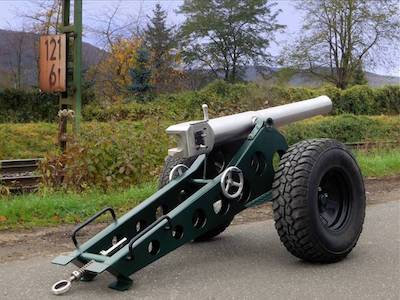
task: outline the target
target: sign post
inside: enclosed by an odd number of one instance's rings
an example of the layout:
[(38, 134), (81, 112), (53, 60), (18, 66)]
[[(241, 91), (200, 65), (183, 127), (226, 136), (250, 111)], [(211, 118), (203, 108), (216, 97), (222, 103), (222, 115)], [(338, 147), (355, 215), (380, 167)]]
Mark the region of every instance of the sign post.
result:
[(60, 27), (61, 34), (48, 35), (40, 37), (40, 60), (39, 64), (40, 68), (39, 85), (41, 90), (47, 92), (55, 92), (60, 93), (60, 133), (59, 131), (61, 149), (64, 151), (66, 147), (67, 135), (67, 118), (74, 118), (74, 133), (77, 138), (80, 132), (81, 110), (82, 84), (81, 71), (82, 57), (82, 0), (73, 0), (74, 16), (72, 26), (70, 23), (71, 0), (62, 0), (62, 23)]

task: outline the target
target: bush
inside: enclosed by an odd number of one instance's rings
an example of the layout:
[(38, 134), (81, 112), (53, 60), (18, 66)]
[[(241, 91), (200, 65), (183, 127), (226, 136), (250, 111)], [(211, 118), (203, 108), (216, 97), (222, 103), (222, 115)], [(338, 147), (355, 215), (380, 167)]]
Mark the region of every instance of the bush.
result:
[(375, 99), (374, 90), (367, 86), (355, 86), (343, 91), (342, 92), (339, 99), (335, 104), (335, 108), (337, 113), (350, 113), (358, 115), (371, 115), (376, 114), (379, 110)]
[(399, 86), (386, 86), (384, 87), (375, 89), (375, 102), (377, 107), (382, 114), (390, 114), (399, 115), (400, 113), (400, 90)]
[(50, 122), (54, 120), (58, 110), (58, 97), (55, 95), (48, 94), (37, 91), (27, 91), (15, 89), (6, 89), (0, 92), (0, 123), (13, 122), (21, 122), (44, 121)]
[(376, 141), (389, 140), (400, 141), (400, 118), (394, 117), (387, 117), (383, 116), (375, 117), (348, 115), (342, 115), (338, 116), (319, 117), (292, 124), (283, 128), (284, 132), (289, 144), (292, 144), (298, 141), (311, 138), (334, 138), (344, 143)]
[[(0, 91), (0, 123), (15, 123), (44, 122), (52, 122), (56, 120), (59, 108), (59, 96), (56, 94), (43, 93), (37, 90), (4, 89), (6, 90)], [(82, 91), (82, 104), (84, 105), (94, 101), (94, 95), (91, 83), (85, 82)]]
[(156, 122), (145, 121), (147, 122), (133, 122), (90, 123), (84, 124), (79, 142), (70, 141), (67, 151), (63, 154), (53, 153), (47, 155), (41, 166), (42, 171), (46, 185), (50, 186), (81, 190), (95, 186), (104, 189), (126, 187), (136, 184), (151, 181), (158, 173), (168, 146), (168, 139), (162, 127)]
[[(376, 115), (385, 114), (398, 115), (400, 111), (400, 86), (387, 86), (380, 88), (371, 88), (367, 86), (354, 86), (346, 90), (341, 90), (331, 86), (324, 86), (320, 88), (290, 88), (275, 86), (270, 87), (262, 86), (252, 83), (245, 83), (231, 84), (218, 80), (198, 91), (188, 91), (179, 93), (159, 95), (152, 101), (148, 103), (141, 103), (132, 98), (126, 99), (125, 103), (115, 103), (111, 105), (102, 105), (95, 101), (93, 90), (89, 82), (85, 84), (83, 90), (83, 116), (86, 121), (119, 121), (123, 120), (138, 121), (159, 116), (168, 121), (174, 122), (202, 118), (201, 104), (206, 103), (210, 106), (210, 115), (213, 117), (251, 110), (256, 110), (272, 106), (280, 105), (324, 95), (328, 95), (332, 100), (334, 104), (333, 114), (349, 113), (359, 115)], [(24, 91), (12, 89), (7, 89), (0, 93), (0, 123), (11, 122), (36, 122), (43, 121), (50, 122), (55, 121), (58, 108), (58, 96), (41, 93), (37, 91)]]

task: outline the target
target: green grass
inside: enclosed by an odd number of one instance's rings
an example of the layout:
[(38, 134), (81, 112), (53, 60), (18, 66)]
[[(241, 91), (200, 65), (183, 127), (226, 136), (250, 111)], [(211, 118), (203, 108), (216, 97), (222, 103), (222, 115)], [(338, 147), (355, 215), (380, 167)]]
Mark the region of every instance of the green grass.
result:
[(147, 198), (156, 190), (156, 183), (149, 183), (138, 187), (133, 187), (123, 191), (116, 191), (105, 193), (98, 191), (92, 191), (79, 194), (75, 193), (55, 192), (42, 192), (35, 194), (29, 194), (0, 198), (0, 230), (22, 228), (42, 227), (63, 224), (76, 224), (81, 222), (105, 207), (113, 207), (119, 217)]
[(400, 175), (400, 149), (389, 150), (381, 149), (377, 149), (369, 152), (365, 152), (359, 151), (355, 153), (358, 162), (361, 168), (362, 172), (365, 177), (384, 177), (396, 175)]
[[(49, 192), (43, 191), (36, 194), (30, 194), (0, 198), (0, 230), (53, 226), (63, 224), (76, 224), (81, 222), (98, 211), (105, 207), (110, 206), (114, 208), (119, 216), (128, 211), (152, 194), (156, 189), (156, 184), (153, 182), (138, 187), (134, 187), (121, 191), (114, 191), (106, 193), (99, 191), (91, 191), (79, 194), (68, 192)], [(382, 177), (396, 175), (400, 175), (400, 149), (386, 150), (363, 151), (356, 151), (355, 154), (365, 177)]]

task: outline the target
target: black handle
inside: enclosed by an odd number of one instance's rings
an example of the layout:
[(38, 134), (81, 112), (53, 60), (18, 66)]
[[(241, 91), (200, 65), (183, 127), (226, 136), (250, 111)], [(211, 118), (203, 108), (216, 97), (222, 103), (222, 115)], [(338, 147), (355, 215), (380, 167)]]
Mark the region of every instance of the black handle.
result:
[(108, 211), (110, 212), (115, 223), (117, 221), (115, 212), (114, 211), (111, 207), (107, 207), (105, 208), (94, 215), (88, 219), (83, 223), (77, 226), (74, 230), (71, 237), (74, 244), (76, 248), (79, 248), (79, 245), (76, 238), (76, 234), (82, 229), (86, 226), (91, 223), (96, 219)]
[(152, 229), (164, 220), (168, 220), (167, 221), (169, 225), (169, 229), (172, 229), (171, 220), (171, 219), (168, 215), (164, 215), (158, 219), (147, 227), (144, 230), (134, 237), (133, 237), (129, 243), (129, 252), (132, 259), (134, 257), (133, 252), (133, 245), (137, 240), (143, 236)]

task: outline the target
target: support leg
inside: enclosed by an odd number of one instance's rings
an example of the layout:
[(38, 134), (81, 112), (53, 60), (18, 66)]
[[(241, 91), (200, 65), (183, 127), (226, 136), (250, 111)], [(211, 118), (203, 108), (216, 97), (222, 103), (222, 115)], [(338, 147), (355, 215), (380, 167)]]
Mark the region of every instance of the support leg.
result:
[(129, 289), (132, 286), (133, 282), (130, 278), (122, 275), (118, 275), (117, 280), (109, 285), (109, 288), (120, 291), (125, 291)]

